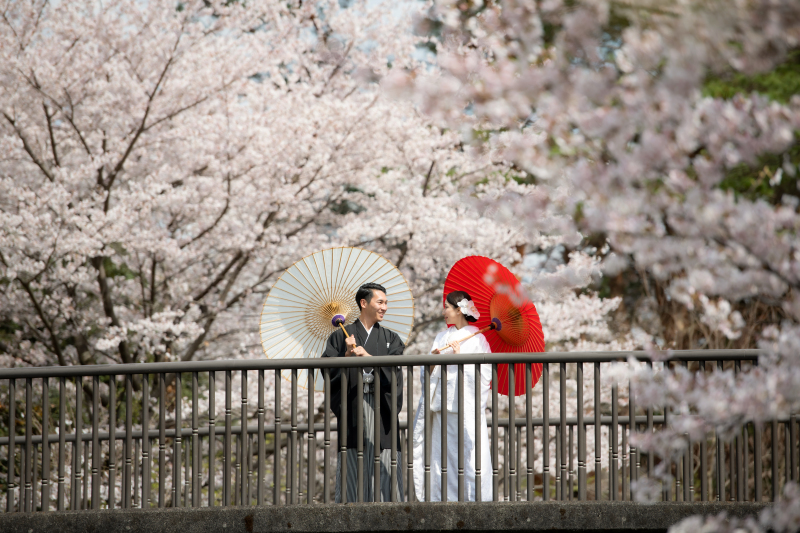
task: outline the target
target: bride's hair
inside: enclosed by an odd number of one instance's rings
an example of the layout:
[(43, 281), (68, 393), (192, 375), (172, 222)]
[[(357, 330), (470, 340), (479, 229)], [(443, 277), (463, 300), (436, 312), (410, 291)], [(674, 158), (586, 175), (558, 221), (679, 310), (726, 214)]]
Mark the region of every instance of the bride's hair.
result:
[[(473, 301), (469, 294), (463, 291), (454, 291), (449, 293), (446, 297), (446, 301), (450, 304), (457, 309), (459, 308), (458, 304), (461, 300), (465, 299), (469, 301)], [(477, 322), (477, 319), (469, 315), (463, 315), (466, 320), (471, 323)]]

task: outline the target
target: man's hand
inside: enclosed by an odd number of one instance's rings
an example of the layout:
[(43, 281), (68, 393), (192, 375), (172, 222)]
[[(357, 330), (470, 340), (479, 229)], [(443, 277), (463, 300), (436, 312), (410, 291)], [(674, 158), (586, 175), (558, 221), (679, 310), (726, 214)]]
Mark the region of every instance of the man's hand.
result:
[(360, 357), (367, 357), (372, 356), (362, 347), (357, 346), (352, 350), (353, 355)]
[(354, 336), (352, 335), (346, 338), (346, 344), (347, 348), (345, 354), (346, 358), (354, 355), (354, 349), (357, 348), (356, 344), (356, 340)]

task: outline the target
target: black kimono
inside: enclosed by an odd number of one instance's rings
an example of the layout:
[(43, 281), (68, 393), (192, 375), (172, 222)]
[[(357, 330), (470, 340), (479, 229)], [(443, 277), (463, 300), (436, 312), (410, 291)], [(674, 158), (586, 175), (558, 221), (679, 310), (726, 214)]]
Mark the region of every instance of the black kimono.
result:
[[(382, 367), (372, 370), (376, 380), (380, 378), (381, 398), (375, 398), (373, 392), (363, 394), (362, 415), (363, 445), (364, 459), (363, 464), (364, 488), (363, 501), (374, 501), (374, 464), (373, 457), (375, 444), (379, 444), (381, 459), (381, 501), (389, 501), (392, 488), (390, 482), (391, 446), (391, 377), (394, 372), (397, 388), (395, 416), (399, 415), (403, 404), (403, 376), (399, 367)], [(356, 461), (357, 445), (357, 405), (360, 368), (331, 369), (331, 408), (337, 419), (338, 435), (342, 435), (343, 421), (340, 415), (342, 394), (340, 372), (347, 372), (348, 388), (346, 392), (347, 410), (347, 473), (347, 502), (360, 501), (356, 492), (357, 478)], [(372, 356), (402, 355), (405, 347), (399, 336), (392, 331), (375, 324), (367, 338), (366, 328), (357, 320), (345, 328), (351, 335), (355, 335), (357, 345), (363, 347)], [(323, 357), (343, 357), (347, 349), (344, 333), (339, 329), (329, 337)], [(340, 451), (337, 467), (336, 502), (342, 501), (340, 489), (342, 455)], [(402, 476), (398, 471), (395, 501), (402, 501)], [(395, 463), (399, 469), (400, 439), (398, 430)], [(380, 443), (373, 443), (375, 423), (379, 424)]]

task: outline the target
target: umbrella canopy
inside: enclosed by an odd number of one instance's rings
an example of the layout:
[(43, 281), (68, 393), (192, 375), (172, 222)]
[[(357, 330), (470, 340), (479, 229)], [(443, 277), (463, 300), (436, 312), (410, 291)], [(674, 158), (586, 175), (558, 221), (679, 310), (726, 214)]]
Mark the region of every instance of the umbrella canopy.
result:
[[(538, 313), (533, 303), (525, 297), (519, 281), (509, 270), (499, 263), (489, 258), (478, 256), (468, 256), (455, 263), (446, 277), (443, 299), (452, 291), (464, 291), (470, 295), (481, 317), (477, 322), (471, 324), (481, 329), (489, 327), (494, 319), (499, 320), (501, 327), (489, 330), (485, 334), (493, 353), (528, 352), (543, 352), (545, 346), (543, 333)], [(515, 395), (525, 395), (525, 364), (516, 364), (514, 368), (515, 385), (514, 390)], [(509, 391), (509, 374), (508, 365), (498, 365), (498, 393), (508, 395)], [(542, 372), (542, 364), (532, 364), (532, 387), (538, 382)]]
[[(271, 359), (298, 358), (321, 358), (329, 335), (339, 326), (333, 317), (341, 316), (345, 325), (350, 324), (361, 315), (355, 300), (356, 291), (364, 283), (373, 282), (385, 286), (389, 305), (381, 324), (399, 335), (406, 343), (413, 326), (414, 302), (408, 283), (398, 269), (379, 254), (358, 248), (334, 248), (317, 252), (298, 261), (283, 273), (270, 291), (263, 306), (260, 322), (260, 338), (265, 355)], [(309, 372), (301, 369), (298, 373), (298, 385), (308, 389)], [(320, 371), (315, 371), (313, 378), (315, 391), (323, 391), (323, 380)], [(291, 371), (284, 371), (284, 378), (291, 379)]]

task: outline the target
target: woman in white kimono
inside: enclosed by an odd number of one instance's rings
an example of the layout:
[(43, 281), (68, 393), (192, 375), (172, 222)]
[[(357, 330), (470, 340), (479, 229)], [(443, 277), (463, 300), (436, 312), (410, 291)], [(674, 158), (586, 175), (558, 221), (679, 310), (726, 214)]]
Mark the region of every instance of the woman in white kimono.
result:
[[(422, 501), (442, 501), (441, 481), (442, 467), (441, 451), (442, 409), (447, 409), (447, 501), (458, 501), (458, 448), (459, 439), (458, 412), (458, 364), (448, 365), (444, 376), (440, 365), (432, 369), (430, 386), (426, 388), (424, 370), (420, 369), (423, 394), (428, 393), (431, 415), (431, 494), (425, 497), (425, 443), (424, 396), (420, 398), (413, 426), (413, 474), (417, 500)], [(481, 501), (492, 501), (492, 466), (485, 411), (491, 383), (492, 365), (481, 365), (480, 376), (475, 377), (475, 365), (464, 365), (464, 425), (463, 448), (465, 463), (465, 501), (475, 501), (479, 489)], [(479, 330), (469, 322), (476, 322), (480, 316), (469, 295), (462, 291), (454, 291), (447, 295), (443, 313), (446, 323), (453, 325), (437, 335), (430, 353), (491, 353), (491, 349), (483, 334), (479, 334), (463, 342), (459, 342)], [(477, 439), (481, 439), (481, 459), (480, 463), (481, 487), (476, 487), (476, 475), (475, 444)], [(441, 398), (441, 383), (443, 379), (447, 379), (446, 398)], [(475, 408), (480, 412), (480, 427), (475, 427)], [(480, 392), (480, 406), (475, 404), (476, 387)]]

